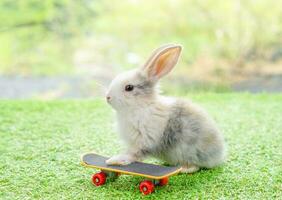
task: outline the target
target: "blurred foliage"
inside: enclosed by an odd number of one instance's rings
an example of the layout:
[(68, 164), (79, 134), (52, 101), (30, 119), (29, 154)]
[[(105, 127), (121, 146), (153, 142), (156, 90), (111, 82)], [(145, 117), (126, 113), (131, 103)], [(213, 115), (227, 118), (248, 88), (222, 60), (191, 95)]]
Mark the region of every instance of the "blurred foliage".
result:
[(18, 0), (14, 1), (8, 0), (2, 0), (0, 3), (0, 68), (2, 72), (15, 73), (48, 74), (67, 73), (72, 70), (72, 59), (75, 48), (77, 47), (76, 42), (82, 40), (91, 22), (87, 20), (95, 15), (91, 7), (92, 1), (44, 0), (45, 1), (31, 0)]
[[(88, 52), (94, 65), (114, 66), (116, 70), (133, 67), (142, 63), (144, 58), (155, 48), (164, 43), (181, 43), (184, 47), (179, 70), (204, 56), (210, 59), (227, 60), (231, 63), (240, 63), (245, 59), (254, 59), (262, 56), (269, 51), (282, 52), (282, 1), (270, 0), (232, 0), (228, 1), (218, 0), (180, 0), (176, 1), (168, 0), (143, 1), (139, 0), (110, 1), (102, 0), (98, 1), (90, 0), (46, 0), (42, 1), (36, 0), (1, 0), (0, 6), (0, 73), (41, 74), (63, 74), (77, 72), (75, 59), (81, 50)], [(215, 73), (221, 70), (215, 69)]]

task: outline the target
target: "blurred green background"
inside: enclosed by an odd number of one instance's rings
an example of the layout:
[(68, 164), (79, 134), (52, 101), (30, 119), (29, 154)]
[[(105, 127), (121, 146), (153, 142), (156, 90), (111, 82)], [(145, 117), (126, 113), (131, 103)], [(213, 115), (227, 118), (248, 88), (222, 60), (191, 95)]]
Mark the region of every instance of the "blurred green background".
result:
[[(0, 89), (15, 88), (13, 92), (7, 92), (0, 97), (18, 97), (22, 98), (38, 96), (50, 98), (69, 97), (86, 97), (97, 94), (99, 83), (106, 85), (114, 75), (122, 71), (141, 65), (155, 48), (165, 43), (177, 43), (182, 44), (184, 49), (179, 63), (173, 72), (163, 83), (165, 92), (182, 94), (188, 91), (210, 90), (219, 92), (232, 91), (244, 91), (259, 92), (263, 91), (276, 92), (282, 92), (282, 1), (270, 0), (232, 0), (228, 1), (218, 0), (157, 0), (153, 1), (129, 0), (120, 1), (92, 0), (43, 0), (0, 0)], [(29, 94), (18, 94), (30, 90)]]

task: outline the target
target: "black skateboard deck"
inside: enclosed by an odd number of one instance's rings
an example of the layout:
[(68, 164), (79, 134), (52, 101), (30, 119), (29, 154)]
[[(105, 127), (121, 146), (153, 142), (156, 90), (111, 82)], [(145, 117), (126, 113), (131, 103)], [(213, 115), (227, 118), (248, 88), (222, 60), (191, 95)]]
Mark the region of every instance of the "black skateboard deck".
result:
[(165, 178), (171, 176), (180, 172), (181, 168), (180, 166), (163, 166), (151, 164), (140, 162), (135, 162), (128, 165), (121, 166), (115, 165), (107, 165), (105, 161), (110, 158), (108, 158), (94, 153), (87, 153), (82, 156), (81, 160), (81, 164), (87, 167), (100, 169), (106, 171), (115, 172), (124, 174), (140, 176), (152, 179), (156, 179), (157, 180)]

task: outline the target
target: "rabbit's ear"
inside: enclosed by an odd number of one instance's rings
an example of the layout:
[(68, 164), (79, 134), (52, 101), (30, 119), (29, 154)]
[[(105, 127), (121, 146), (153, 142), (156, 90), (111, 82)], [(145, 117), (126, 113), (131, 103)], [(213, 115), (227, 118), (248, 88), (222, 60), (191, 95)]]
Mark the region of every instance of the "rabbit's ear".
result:
[(159, 79), (170, 72), (176, 64), (180, 55), (182, 47), (179, 45), (175, 45), (169, 44), (171, 45), (166, 45), (161, 47), (154, 51), (152, 55), (146, 63), (144, 67), (143, 66), (143, 70), (147, 76), (150, 80), (155, 80)]

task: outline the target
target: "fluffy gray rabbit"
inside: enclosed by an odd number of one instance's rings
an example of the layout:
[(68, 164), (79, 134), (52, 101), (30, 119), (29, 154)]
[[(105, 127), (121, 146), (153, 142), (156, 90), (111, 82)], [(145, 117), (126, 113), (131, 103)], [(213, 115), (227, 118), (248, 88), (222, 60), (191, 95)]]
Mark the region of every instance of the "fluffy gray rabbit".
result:
[(225, 153), (225, 146), (223, 137), (212, 119), (201, 108), (186, 100), (177, 99), (160, 96), (158, 90), (157, 84), (160, 79), (171, 71), (177, 62), (181, 52), (181, 46), (170, 44), (161, 47), (155, 50), (143, 67), (123, 73), (117, 76), (111, 83), (107, 93), (107, 102), (115, 109), (117, 117), (118, 131), (122, 139), (126, 144), (127, 148), (125, 152), (119, 155), (112, 157), (105, 162), (110, 165), (126, 165), (137, 160), (141, 160), (146, 156), (153, 156), (163, 160), (172, 165), (181, 165), (183, 173), (192, 173), (197, 171), (202, 167), (207, 168), (211, 168), (220, 164), (224, 161)]

